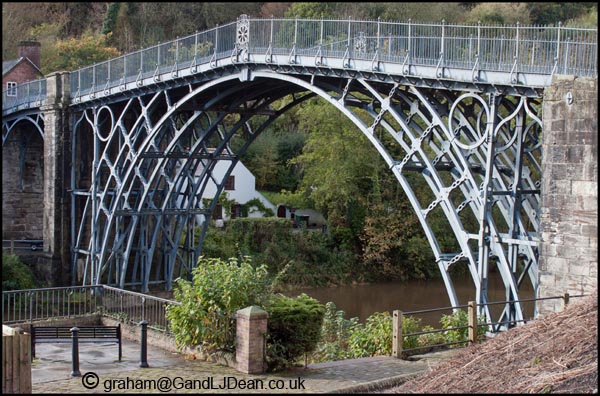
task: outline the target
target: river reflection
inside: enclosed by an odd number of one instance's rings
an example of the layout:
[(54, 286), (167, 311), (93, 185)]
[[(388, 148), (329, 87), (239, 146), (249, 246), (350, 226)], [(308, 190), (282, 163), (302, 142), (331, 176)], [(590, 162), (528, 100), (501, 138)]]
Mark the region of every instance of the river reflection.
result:
[[(447, 307), (451, 305), (443, 280), (439, 279), (408, 281), (320, 288), (311, 288), (293, 291), (284, 294), (291, 296), (296, 296), (304, 292), (324, 304), (330, 301), (334, 303), (338, 310), (345, 310), (345, 318), (358, 317), (361, 322), (375, 312), (400, 310), (404, 312)], [(453, 279), (456, 294), (460, 304), (466, 304), (471, 300), (475, 300), (475, 290), (473, 281), (466, 277), (461, 279)], [(503, 283), (499, 274), (490, 274), (488, 300), (492, 302), (505, 300)], [(439, 324), (439, 319), (442, 314), (450, 314), (451, 310), (440, 312), (420, 315), (423, 325), (429, 324), (435, 327)], [(530, 282), (522, 286), (520, 299), (533, 298), (533, 292)], [(533, 316), (533, 303), (524, 303), (526, 319)], [(494, 306), (493, 311), (495, 317), (501, 306)]]

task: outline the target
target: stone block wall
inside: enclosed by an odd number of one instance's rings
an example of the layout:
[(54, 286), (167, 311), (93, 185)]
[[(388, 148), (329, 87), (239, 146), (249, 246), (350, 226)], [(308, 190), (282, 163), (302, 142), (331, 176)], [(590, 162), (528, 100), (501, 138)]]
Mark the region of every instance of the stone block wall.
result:
[[(589, 293), (597, 288), (598, 251), (598, 100), (597, 79), (568, 76), (555, 76), (551, 86), (544, 91), (542, 116), (543, 122), (543, 137), (541, 203), (541, 237), (538, 297), (556, 296), (568, 293), (572, 295)], [(537, 307), (539, 315), (562, 310), (563, 304), (562, 299), (540, 301)]]
[(10, 134), (2, 149), (2, 234), (4, 240), (43, 239), (43, 207), (44, 203), (43, 176), (43, 151), (44, 145), (43, 138), (33, 125), (27, 122), (23, 122), (20, 127), (15, 128)]

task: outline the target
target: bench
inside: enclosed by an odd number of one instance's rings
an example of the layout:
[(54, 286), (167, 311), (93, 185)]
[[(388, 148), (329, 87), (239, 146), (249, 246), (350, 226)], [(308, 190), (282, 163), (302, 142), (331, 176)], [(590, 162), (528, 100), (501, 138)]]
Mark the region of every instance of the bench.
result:
[[(118, 352), (119, 362), (122, 358), (121, 325), (116, 326), (83, 326), (79, 327), (78, 338), (78, 343), (117, 343), (119, 348)], [(72, 326), (37, 326), (31, 325), (31, 356), (35, 359), (35, 345), (41, 343), (72, 343), (72, 335), (71, 331)]]

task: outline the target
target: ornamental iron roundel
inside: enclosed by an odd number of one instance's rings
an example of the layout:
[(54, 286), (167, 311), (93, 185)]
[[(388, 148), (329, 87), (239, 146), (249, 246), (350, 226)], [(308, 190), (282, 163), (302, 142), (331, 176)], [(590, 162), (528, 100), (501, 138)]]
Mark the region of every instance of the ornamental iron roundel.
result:
[(247, 50), (249, 41), (249, 21), (247, 15), (243, 14), (238, 19), (237, 23), (236, 46), (239, 50)]

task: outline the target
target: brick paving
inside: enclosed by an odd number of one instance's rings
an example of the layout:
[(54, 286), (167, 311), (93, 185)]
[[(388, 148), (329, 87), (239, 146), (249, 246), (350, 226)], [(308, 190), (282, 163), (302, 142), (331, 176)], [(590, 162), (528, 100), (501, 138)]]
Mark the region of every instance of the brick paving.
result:
[(122, 361), (118, 362), (116, 345), (80, 344), (80, 367), (81, 377), (72, 377), (71, 349), (69, 345), (46, 344), (36, 347), (36, 358), (32, 367), (32, 393), (244, 393), (344, 393), (372, 391), (401, 384), (408, 379), (425, 371), (431, 366), (450, 355), (453, 351), (431, 353), (417, 357), (413, 362), (386, 357), (378, 357), (329, 362), (300, 367), (273, 374), (247, 375), (225, 366), (198, 360), (186, 360), (182, 355), (148, 347), (148, 368), (140, 368), (139, 346), (133, 342), (124, 340)]

